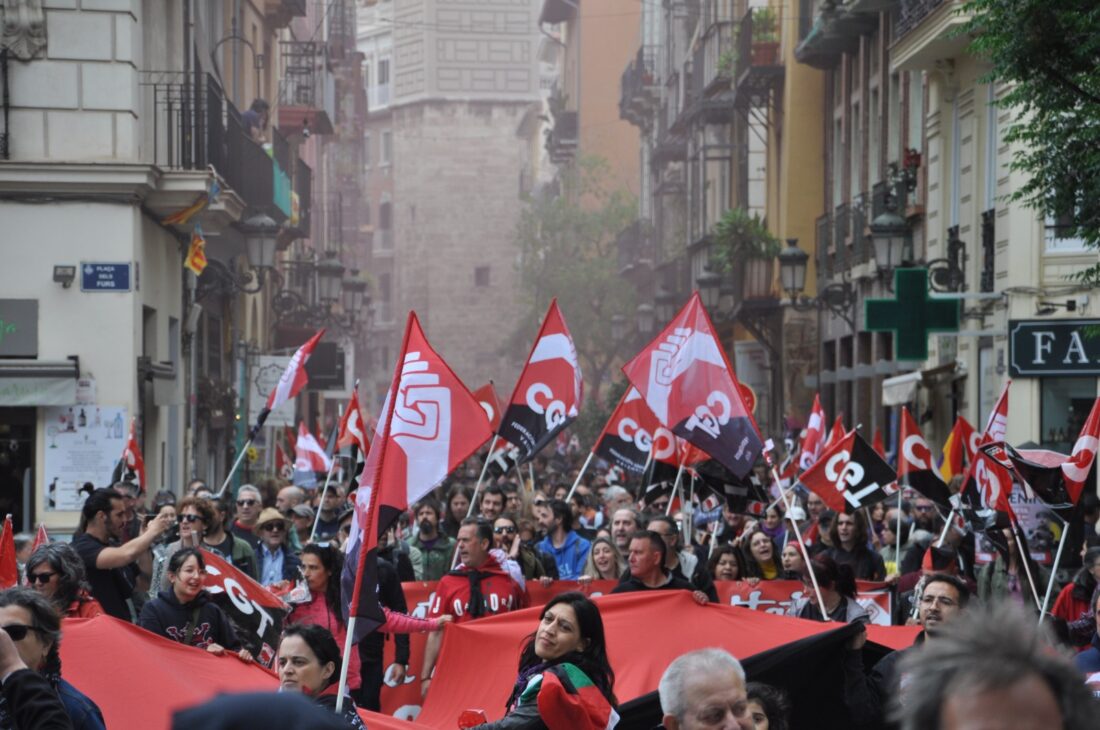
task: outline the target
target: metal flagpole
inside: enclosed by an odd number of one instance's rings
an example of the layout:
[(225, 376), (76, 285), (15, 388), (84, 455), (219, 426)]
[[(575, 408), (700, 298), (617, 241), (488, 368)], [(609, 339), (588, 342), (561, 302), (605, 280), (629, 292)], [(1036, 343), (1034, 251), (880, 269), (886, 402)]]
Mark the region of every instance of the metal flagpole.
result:
[(570, 500), (581, 481), (595, 454), (591, 450), (583, 465), (566, 497), (566, 503)]
[(1036, 606), (1042, 610), (1042, 608), (1030, 569), (1029, 558), (1025, 551), (1018, 531), (1019, 527), (1017, 522), (1013, 519), (1012, 524), (1012, 533), (1017, 545), (1019, 558), (1023, 565)]
[(898, 497), (896, 535), (896, 546), (895, 561), (896, 567), (895, 571), (900, 574), (901, 558), (901, 521), (903, 509), (903, 488), (899, 488)]
[(345, 642), (343, 658), (339, 680), (336, 707), (336, 714), (341, 712), (347, 684), (347, 679), (350, 662), (350, 653), (354, 647), (353, 641), (354, 635), (355, 625), (357, 618), (354, 614), (349, 617)]
[[(812, 561), (805, 546), (800, 529), (791, 512), (791, 507), (786, 494), (780, 486), (781, 496), (784, 502), (785, 514), (794, 529), (797, 540), (818, 601), (818, 605), (824, 621), (829, 621), (828, 616), (818, 582), (812, 565)], [(774, 482), (779, 486), (779, 478), (777, 469), (771, 462), (770, 456), (766, 456)]]
[(1041, 623), (1047, 607), (1049, 603), (1058, 567), (1068, 533), (1068, 524), (1063, 520), (1062, 534), (1059, 542), (1047, 587), (1040, 611), (1039, 622)]
[(223, 496), (240, 464), (254, 441), (251, 435), (243, 445), (221, 488), (215, 496), (215, 499), (219, 499)]
[(680, 486), (682, 474), (684, 469), (683, 461), (681, 460), (671, 493), (670, 494), (668, 503), (666, 507), (665, 515), (667, 516), (671, 514), (671, 509), (673, 501), (673, 498), (676, 494)]
[(693, 528), (693, 518), (695, 502), (695, 497), (696, 475), (694, 471), (691, 474), (691, 479), (689, 491), (689, 497), (686, 508), (682, 505), (684, 512), (684, 518), (682, 522), (683, 543), (685, 548), (691, 544), (691, 532)]
[(528, 462), (529, 466), (529, 476), (530, 482), (529, 486), (526, 491), (533, 492), (535, 488), (535, 476), (533, 468), (533, 459)]
[(478, 493), (487, 471), (489, 461), (498, 440), (500, 436), (494, 435), (490, 448), (487, 453), (485, 461), (477, 482), (476, 483), (474, 492), (471, 498), (468, 510), (467, 517), (472, 516), (474, 507)]
[[(313, 542), (318, 528), (321, 510), (331, 479), (337, 460), (337, 449), (334, 445), (330, 466), (326, 477), (318, 506), (315, 515), (315, 520), (309, 538), (308, 542)], [(341, 403), (338, 407), (338, 425), (343, 415), (343, 407)]]
[(937, 548), (942, 546), (954, 517), (955, 511), (954, 506), (949, 512), (946, 523), (936, 544)]

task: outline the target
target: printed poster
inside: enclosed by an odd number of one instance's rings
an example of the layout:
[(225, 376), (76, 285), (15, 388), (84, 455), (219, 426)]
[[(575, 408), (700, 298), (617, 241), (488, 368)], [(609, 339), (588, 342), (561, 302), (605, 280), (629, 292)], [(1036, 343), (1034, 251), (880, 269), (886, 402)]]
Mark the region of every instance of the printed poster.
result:
[(109, 486), (112, 474), (124, 450), (129, 428), (127, 408), (89, 405), (42, 407), (45, 420), (45, 460), (44, 469), (45, 503), (47, 511), (80, 511), (87, 495), (80, 490), (89, 481), (97, 488)]

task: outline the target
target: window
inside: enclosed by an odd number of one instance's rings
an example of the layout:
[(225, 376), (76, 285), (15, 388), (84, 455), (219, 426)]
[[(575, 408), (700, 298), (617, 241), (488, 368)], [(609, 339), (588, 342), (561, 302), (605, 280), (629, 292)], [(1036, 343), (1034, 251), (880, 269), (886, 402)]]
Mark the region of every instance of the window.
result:
[(390, 102), (390, 59), (385, 58), (378, 61), (377, 68), (376, 105), (380, 107), (388, 106)]
[(490, 266), (477, 266), (474, 271), (474, 284), (478, 287), (486, 287), (490, 285)]
[(381, 137), (381, 143), (379, 155), (381, 165), (390, 165), (392, 162), (392, 131), (388, 130), (382, 132)]
[(916, 71), (909, 74), (909, 112), (908, 135), (906, 146), (913, 149), (921, 149), (921, 145), (924, 116), (924, 110), (923, 81), (921, 72)]
[(362, 223), (369, 226), (372, 222), (372, 206), (369, 200), (364, 202), (362, 209)]
[(371, 135), (368, 131), (364, 136), (363, 152), (364, 166), (367, 170), (372, 166), (372, 139)]
[(889, 91), (887, 106), (887, 162), (901, 162), (900, 148), (901, 130), (900, 123), (902, 110), (901, 93), (901, 81), (899, 73), (895, 73), (890, 76)]
[(392, 251), (393, 247), (392, 214), (392, 204), (388, 201), (381, 203), (379, 209), (379, 229), (378, 234), (375, 238), (376, 242), (376, 250), (381, 251)]
[(378, 278), (379, 295), (378, 310), (379, 320), (383, 322), (391, 322), (393, 318), (392, 303), (392, 278), (390, 273), (381, 273)]
[(875, 88), (871, 93), (871, 101), (869, 117), (869, 179), (872, 184), (878, 182), (881, 178), (881, 132), (882, 124), (879, 89)]
[(849, 199), (855, 199), (861, 191), (861, 166), (863, 149), (861, 143), (862, 127), (861, 107), (858, 103), (851, 106), (851, 116), (849, 124), (850, 137), (848, 151), (850, 163)]
[(1069, 454), (1097, 396), (1097, 380), (1093, 377), (1062, 377), (1045, 377), (1041, 379), (1041, 429), (1038, 440), (1043, 448), (1050, 449)]

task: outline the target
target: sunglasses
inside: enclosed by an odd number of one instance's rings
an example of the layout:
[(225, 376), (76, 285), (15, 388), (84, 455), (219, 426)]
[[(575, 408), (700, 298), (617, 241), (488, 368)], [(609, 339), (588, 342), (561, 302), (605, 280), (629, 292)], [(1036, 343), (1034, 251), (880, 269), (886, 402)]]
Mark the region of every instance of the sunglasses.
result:
[(503, 526), (501, 527), (494, 528), (494, 534), (512, 534), (516, 532), (516, 527), (507, 527)]
[(48, 583), (51, 578), (58, 574), (55, 572), (40, 572), (42, 573), (27, 574), (27, 580), (29, 584), (33, 584), (37, 583), (44, 584)]
[(286, 525), (283, 523), (277, 522), (265, 523), (261, 528), (264, 531), (273, 532), (282, 531), (286, 531)]
[(201, 515), (187, 514), (178, 516), (180, 520), (191, 523), (201, 521), (202, 519)]
[(256, 505), (259, 501), (252, 499), (241, 499), (236, 501), (237, 506), (244, 507), (248, 507)]
[(32, 630), (37, 631), (40, 630), (36, 627), (20, 624), (11, 624), (13, 625), (0, 626), (10, 637), (13, 641), (17, 642), (26, 638), (28, 632)]

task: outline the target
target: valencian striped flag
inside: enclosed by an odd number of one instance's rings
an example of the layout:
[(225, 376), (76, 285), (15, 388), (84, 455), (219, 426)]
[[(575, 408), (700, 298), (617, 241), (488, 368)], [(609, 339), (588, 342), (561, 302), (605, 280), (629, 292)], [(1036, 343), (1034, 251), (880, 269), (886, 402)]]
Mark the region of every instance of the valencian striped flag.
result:
[(190, 243), (184, 264), (185, 267), (190, 270), (197, 276), (201, 276), (206, 267), (208, 262), (205, 252), (205, 241), (201, 227), (197, 224), (192, 232)]
[(960, 475), (964, 472), (966, 464), (973, 461), (977, 445), (977, 434), (971, 424), (963, 417), (959, 415), (942, 449), (942, 461), (939, 471), (944, 481), (949, 482), (956, 475)]

